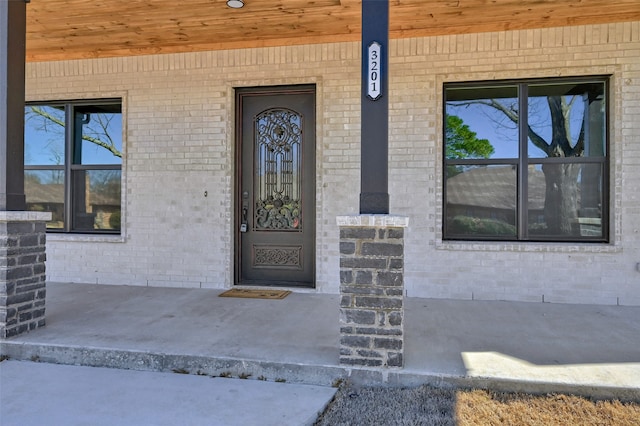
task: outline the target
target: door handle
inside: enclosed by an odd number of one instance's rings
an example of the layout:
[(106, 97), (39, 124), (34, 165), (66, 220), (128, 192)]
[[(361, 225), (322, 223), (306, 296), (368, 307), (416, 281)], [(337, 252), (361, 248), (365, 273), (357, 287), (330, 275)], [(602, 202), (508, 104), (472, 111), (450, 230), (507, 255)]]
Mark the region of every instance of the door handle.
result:
[(240, 232), (247, 232), (248, 216), (248, 203), (249, 195), (248, 191), (243, 191), (242, 196), (242, 214), (241, 221)]
[(242, 212), (242, 219), (241, 223), (240, 232), (247, 232), (247, 223), (248, 209), (247, 207), (243, 207)]

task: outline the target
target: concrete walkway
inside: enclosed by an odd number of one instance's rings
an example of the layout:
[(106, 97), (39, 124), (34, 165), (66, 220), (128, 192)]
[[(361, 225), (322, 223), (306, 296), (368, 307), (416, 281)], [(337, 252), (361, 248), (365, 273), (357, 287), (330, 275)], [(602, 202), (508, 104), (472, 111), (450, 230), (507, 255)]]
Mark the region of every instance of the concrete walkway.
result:
[[(332, 392), (331, 385), (345, 379), (364, 384), (462, 386), (533, 392), (568, 392), (599, 397), (640, 400), (640, 307), (439, 300), (410, 298), (405, 300), (405, 368), (400, 370), (354, 369), (338, 365), (339, 296), (302, 293), (293, 293), (283, 300), (219, 298), (220, 290), (184, 289), (49, 283), (47, 297), (47, 327), (0, 342), (0, 353), (14, 360), (31, 360), (45, 363), (78, 365), (170, 373), (174, 379), (189, 380), (206, 379), (202, 383), (232, 383), (209, 378), (216, 376), (244, 377), (242, 384), (302, 384), (320, 386)], [(246, 410), (249, 406), (239, 397), (237, 410)], [(331, 398), (323, 394), (318, 405), (323, 406)], [(13, 380), (2, 376), (2, 387)], [(189, 372), (191, 376), (171, 372)]]
[(32, 425), (65, 426), (84, 425), (99, 426), (136, 425), (173, 426), (177, 425), (246, 426), (289, 426), (312, 425), (334, 395), (336, 389), (327, 387), (225, 378), (217, 378), (169, 373), (147, 372), (17, 361), (0, 361), (0, 426), (27, 426)]

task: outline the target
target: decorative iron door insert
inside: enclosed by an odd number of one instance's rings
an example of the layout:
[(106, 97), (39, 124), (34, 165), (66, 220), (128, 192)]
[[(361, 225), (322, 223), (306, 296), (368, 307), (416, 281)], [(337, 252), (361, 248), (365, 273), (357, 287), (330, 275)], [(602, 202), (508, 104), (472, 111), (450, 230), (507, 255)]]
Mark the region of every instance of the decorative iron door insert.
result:
[(237, 236), (236, 283), (248, 285), (313, 286), (315, 277), (315, 86), (296, 86), (290, 87), (239, 89), (236, 94), (237, 116), (240, 121), (238, 128), (238, 164), (239, 174), (236, 222)]

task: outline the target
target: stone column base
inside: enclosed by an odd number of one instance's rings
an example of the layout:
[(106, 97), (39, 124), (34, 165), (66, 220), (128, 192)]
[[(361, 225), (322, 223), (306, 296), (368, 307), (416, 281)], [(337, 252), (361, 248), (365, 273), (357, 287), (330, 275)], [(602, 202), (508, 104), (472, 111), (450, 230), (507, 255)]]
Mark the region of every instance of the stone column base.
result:
[(338, 224), (340, 228), (340, 284), (341, 297), (340, 320), (340, 364), (368, 367), (393, 367), (400, 368), (404, 366), (403, 304), (404, 294), (404, 228), (408, 226), (408, 217), (385, 215), (338, 216)]
[(5, 339), (41, 327), (45, 325), (45, 307), (46, 285), (45, 265), (46, 255), (46, 221), (51, 220), (51, 213), (2, 211), (0, 215), (0, 339)]

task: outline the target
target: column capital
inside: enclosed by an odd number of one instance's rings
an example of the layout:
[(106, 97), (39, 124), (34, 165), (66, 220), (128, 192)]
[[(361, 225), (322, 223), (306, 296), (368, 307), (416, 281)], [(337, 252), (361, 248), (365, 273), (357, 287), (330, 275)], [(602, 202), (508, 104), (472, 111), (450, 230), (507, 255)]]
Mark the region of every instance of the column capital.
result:
[(20, 211), (0, 211), (0, 222), (46, 222), (52, 220), (52, 212)]
[(345, 215), (337, 216), (337, 225), (343, 227), (400, 227), (405, 228), (409, 226), (409, 217), (407, 216), (382, 214), (361, 214), (359, 215)]

